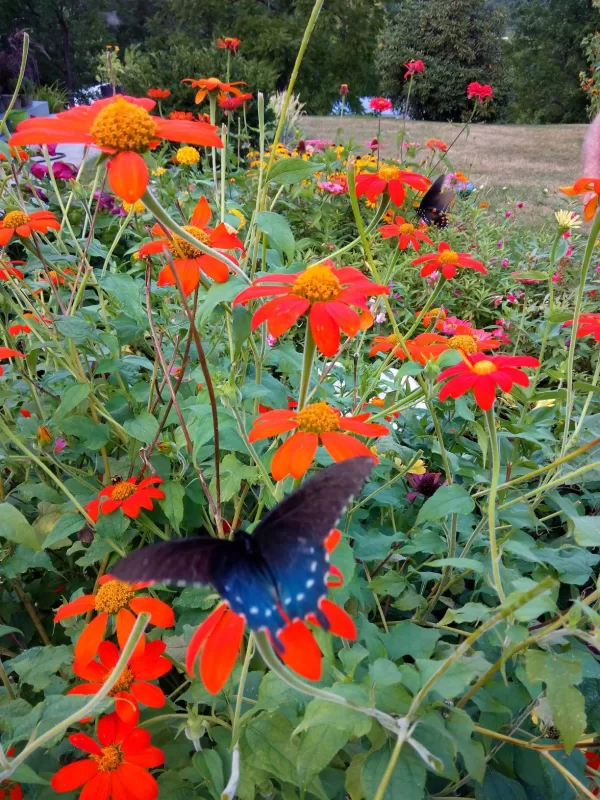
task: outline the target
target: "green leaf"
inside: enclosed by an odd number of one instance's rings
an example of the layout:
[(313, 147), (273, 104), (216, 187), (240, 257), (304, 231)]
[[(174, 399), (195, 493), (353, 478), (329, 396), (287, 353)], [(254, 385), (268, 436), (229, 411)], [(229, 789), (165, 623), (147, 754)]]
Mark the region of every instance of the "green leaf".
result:
[(12, 780), (18, 783), (42, 785), (49, 785), (48, 781), (40, 776), (29, 766), (25, 762), (17, 767), (11, 776), (11, 780)]
[(301, 786), (306, 787), (320, 771), (327, 767), (335, 756), (348, 742), (349, 734), (344, 730), (325, 724), (313, 727), (303, 735), (297, 750), (297, 768), (298, 780)]
[(414, 376), (421, 374), (424, 368), (423, 366), (415, 361), (411, 361), (409, 360), (401, 367), (397, 375), (396, 374), (395, 382), (398, 383), (400, 379), (409, 376), (413, 377)]
[(305, 696), (299, 693), (282, 680), (273, 672), (268, 672), (263, 678), (260, 684), (258, 696), (257, 708), (268, 710), (276, 710), (282, 706), (289, 703), (297, 707), (303, 704)]
[(226, 303), (232, 301), (248, 284), (240, 278), (236, 276), (232, 276), (224, 283), (213, 283), (209, 289), (203, 302), (199, 308), (199, 320), (202, 325), (206, 324), (210, 315), (216, 306), (222, 303)]
[(0, 624), (0, 637), (1, 637), (13, 632), (22, 634), (22, 631), (20, 629), (6, 625)]
[(600, 547), (600, 517), (594, 516), (571, 517), (573, 525), (574, 538), (577, 544), (586, 547)]
[[(463, 658), (452, 665), (433, 685), (430, 691), (445, 699), (451, 699), (461, 694), (471, 682), (485, 673), (490, 666), (480, 651), (476, 651), (473, 656)], [(425, 685), (441, 666), (443, 662), (438, 660), (415, 659), (421, 678), (421, 686)]]
[(208, 789), (214, 800), (220, 800), (221, 794), (225, 786), (224, 774), (222, 761), (215, 749), (207, 749), (194, 754), (192, 761), (194, 768), (199, 772), (203, 779), (203, 783)]
[(482, 453), (483, 468), (486, 464), (489, 442), (489, 437), (483, 426), (477, 422), (471, 422), (470, 427), (474, 429), (477, 437), (478, 444)]
[(471, 570), (482, 573), (486, 569), (485, 565), (475, 559), (452, 557), (450, 558), (445, 558), (437, 559), (433, 561), (427, 562), (427, 566), (432, 567), (443, 567), (448, 566), (462, 570)]
[(43, 542), (43, 546), (45, 549), (50, 547), (57, 542), (67, 539), (71, 535), (81, 530), (86, 524), (85, 519), (79, 514), (73, 513), (69, 513), (60, 517), (46, 537)]
[(511, 277), (512, 277), (516, 280), (531, 280), (548, 281), (548, 273), (541, 271), (525, 271), (523, 272), (512, 273)]
[(382, 634), (381, 638), (390, 659), (397, 660), (407, 655), (417, 658), (429, 658), (434, 652), (437, 641), (442, 636), (442, 632), (437, 630), (419, 626), (409, 620), (403, 620), (392, 628), (388, 634)]
[(76, 384), (66, 389), (63, 394), (61, 402), (54, 415), (54, 419), (58, 421), (67, 415), (88, 397), (90, 390), (90, 384)]
[(377, 659), (369, 668), (369, 672), (373, 683), (380, 687), (393, 685), (402, 681), (402, 675), (396, 665), (391, 661), (387, 659)]
[(41, 550), (40, 538), (35, 530), (21, 513), (14, 506), (6, 502), (0, 504), (0, 537), (37, 551)]
[(95, 422), (88, 417), (76, 415), (65, 418), (61, 425), (63, 433), (75, 436), (83, 441), (87, 450), (93, 451), (97, 450), (106, 445), (109, 439), (109, 430), (108, 425)]
[(125, 273), (117, 273), (107, 275), (100, 281), (100, 285), (104, 287), (123, 310), (126, 315), (137, 320), (141, 321), (145, 319), (140, 294), (140, 284), (134, 280), (132, 276)]
[(279, 185), (290, 185), (299, 182), (324, 169), (325, 165), (321, 163), (316, 163), (296, 158), (289, 158), (275, 162), (268, 174), (267, 181), (271, 181)]
[(294, 731), (295, 735), (307, 730), (315, 726), (327, 726), (345, 731), (349, 736), (358, 737), (366, 734), (370, 730), (371, 724), (370, 718), (359, 712), (343, 706), (318, 699), (314, 699), (308, 705), (303, 719)]
[(272, 246), (285, 255), (290, 263), (293, 259), (295, 246), (294, 238), (289, 224), (285, 218), (275, 212), (267, 211), (261, 211), (256, 218), (256, 224), (267, 236)]
[(240, 305), (233, 307), (232, 314), (232, 326), (235, 356), (237, 359), (241, 352), (243, 343), (248, 339), (251, 333), (251, 320), (252, 316), (248, 309)]
[(127, 420), (122, 424), (129, 435), (144, 444), (151, 444), (159, 429), (158, 421), (151, 413), (143, 413), (133, 419)]
[(581, 663), (565, 654), (557, 655), (538, 650), (527, 650), (525, 660), (527, 678), (533, 683), (541, 680), (546, 686), (546, 696), (552, 712), (554, 724), (559, 731), (567, 753), (571, 751), (586, 729), (586, 718), (584, 696), (573, 686), (580, 683), (582, 679)]
[(7, 670), (16, 672), (22, 682), (28, 684), (37, 690), (43, 690), (50, 685), (56, 672), (62, 668), (71, 664), (73, 660), (72, 649), (65, 645), (55, 647), (51, 646), (41, 647), (35, 647), (25, 651), (18, 656), (6, 662), (5, 666)]
[(130, 518), (117, 510), (113, 513), (109, 514), (100, 514), (96, 526), (96, 532), (99, 537), (106, 539), (119, 540), (128, 528), (131, 522)]
[[(425, 790), (426, 768), (424, 763), (409, 745), (404, 745), (393, 771), (385, 793), (382, 800), (422, 800)], [(369, 755), (364, 764), (362, 772), (362, 786), (365, 793), (366, 800), (373, 800), (383, 777), (391, 757), (393, 747), (391, 743), (386, 743), (383, 747)]]
[[(242, 482), (246, 482), (252, 485), (259, 483), (260, 479), (260, 473), (256, 467), (248, 466), (239, 461), (234, 454), (230, 453), (225, 456), (220, 465), (221, 469), (221, 498), (222, 502), (226, 502), (232, 499), (240, 490)], [(214, 491), (214, 480), (210, 485)]]
[(95, 329), (92, 325), (81, 318), (76, 316), (57, 316), (54, 321), (55, 327), (61, 334), (67, 338), (71, 338), (78, 341), (81, 341), (88, 337), (94, 337), (96, 333)]
[(275, 712), (264, 715), (250, 722), (245, 732), (245, 741), (248, 747), (252, 751), (256, 764), (279, 780), (290, 783), (296, 783), (296, 768), (297, 748), (292, 742), (293, 725), (283, 714)]
[(475, 786), (475, 797), (479, 800), (508, 800), (527, 800), (528, 795), (523, 787), (519, 782), (492, 770), (488, 770), (485, 776), (482, 786)]
[(465, 489), (461, 486), (455, 483), (448, 486), (442, 486), (436, 491), (434, 495), (427, 499), (419, 511), (416, 522), (417, 525), (427, 521), (437, 521), (445, 518), (449, 515), (454, 513), (461, 514), (468, 514), (474, 509), (475, 505), (474, 501)]
[(185, 488), (180, 482), (172, 481), (168, 481), (160, 486), (165, 495), (164, 499), (158, 502), (173, 527), (178, 531), (184, 512), (183, 501), (185, 494)]

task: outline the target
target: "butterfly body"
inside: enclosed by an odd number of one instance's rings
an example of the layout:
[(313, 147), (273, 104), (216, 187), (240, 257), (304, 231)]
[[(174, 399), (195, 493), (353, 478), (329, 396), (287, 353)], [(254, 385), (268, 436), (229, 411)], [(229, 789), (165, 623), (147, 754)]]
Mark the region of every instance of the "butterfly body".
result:
[(445, 174), (437, 178), (424, 195), (416, 212), (418, 218), (428, 224), (436, 225), (436, 227), (443, 228), (447, 226), (448, 222), (447, 210), (454, 201), (456, 194), (452, 189), (444, 189)]
[(212, 584), (236, 614), (244, 617), (249, 628), (268, 631), (277, 647), (281, 631), (293, 621), (314, 618), (325, 630), (329, 629), (329, 623), (322, 609), (330, 569), (326, 541), (351, 499), (362, 486), (373, 466), (373, 461), (366, 457), (358, 457), (333, 465), (306, 482), (269, 512), (252, 535), (242, 531), (235, 533), (232, 541), (205, 537), (192, 537), (151, 545), (135, 552), (119, 562), (111, 572), (115, 577), (129, 581), (145, 580), (183, 585)]

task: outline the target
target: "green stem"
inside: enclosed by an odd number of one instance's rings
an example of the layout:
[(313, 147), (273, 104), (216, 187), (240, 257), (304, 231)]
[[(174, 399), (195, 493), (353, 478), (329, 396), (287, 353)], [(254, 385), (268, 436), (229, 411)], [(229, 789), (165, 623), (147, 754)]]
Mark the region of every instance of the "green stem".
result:
[[(590, 463), (548, 482), (529, 492), (499, 505), (497, 510), (503, 510), (518, 503), (525, 502), (541, 492), (545, 493), (549, 490), (555, 487), (566, 483), (576, 477), (589, 471), (600, 467), (600, 460)], [(550, 466), (553, 468), (556, 462)], [(562, 459), (558, 460), (562, 463)]]
[(579, 285), (572, 324), (572, 332), (567, 361), (567, 373), (566, 388), (567, 392), (562, 445), (560, 453), (561, 457), (565, 455), (567, 449), (570, 433), (570, 424), (574, 401), (573, 382), (573, 377), (575, 350), (577, 339), (577, 330), (583, 299), (588, 268), (595, 246), (596, 240), (600, 231), (600, 213), (597, 213), (590, 231), (582, 265)]
[(0, 130), (4, 130), (7, 133), (6, 121), (10, 112), (12, 110), (20, 89), (24, 76), (27, 62), (29, 46), (29, 34), (23, 31), (23, 48), (19, 73), (13, 94), (10, 101), (0, 122)]
[(406, 736), (398, 735), (395, 745), (383, 775), (373, 799), (374, 800), (384, 800), (387, 788), (391, 779), (403, 746), (406, 740)]
[(225, 197), (226, 175), (227, 153), (228, 141), (227, 128), (224, 124), (221, 129), (223, 142), (223, 147), (221, 150), (221, 176), (220, 199), (220, 221), (224, 223), (225, 209)]
[(446, 279), (442, 274), (440, 277), (433, 291), (426, 302), (423, 308), (419, 313), (415, 321), (409, 331), (405, 334), (405, 338), (409, 339), (410, 337), (418, 327), (424, 316), (433, 304), (433, 303), (437, 298), (442, 288), (446, 281)]
[(493, 579), (495, 589), (501, 602), (506, 600), (501, 581), (500, 570), (500, 556), (498, 549), (496, 535), (496, 509), (500, 466), (500, 459), (497, 432), (496, 433), (494, 409), (493, 405), (486, 413), (486, 418), (491, 450), (491, 480), (488, 501), (489, 540)]
[(79, 722), (82, 718), (89, 717), (100, 702), (110, 694), (127, 664), (150, 619), (150, 614), (141, 613), (135, 623), (119, 658), (112, 671), (103, 684), (101, 689), (81, 708), (26, 745), (19, 755), (10, 762), (10, 768), (4, 772), (0, 774), (0, 781), (10, 778), (13, 773), (30, 755), (50, 741), (57, 739), (71, 726)]
[(250, 664), (254, 651), (254, 640), (252, 632), (248, 640), (245, 656), (240, 677), (232, 728), (232, 736), (231, 740), (233, 749), (238, 744), (240, 732), (240, 727), (241, 711), (243, 699), (245, 684), (249, 669)]
[(298, 400), (298, 412), (304, 407), (309, 389), (315, 352), (315, 343), (309, 323), (307, 322), (301, 378)]
[[(216, 123), (216, 117), (217, 95), (213, 92), (209, 92), (209, 105), (210, 121), (214, 126)], [(217, 165), (216, 160), (216, 148), (211, 147), (211, 153), (214, 189), (216, 200), (218, 197)]]

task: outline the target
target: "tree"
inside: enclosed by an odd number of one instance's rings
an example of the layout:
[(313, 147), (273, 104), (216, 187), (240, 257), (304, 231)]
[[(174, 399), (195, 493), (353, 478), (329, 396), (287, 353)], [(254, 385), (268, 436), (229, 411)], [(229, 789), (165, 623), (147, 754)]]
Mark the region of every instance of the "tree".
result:
[(410, 114), (416, 118), (458, 121), (465, 118), (472, 106), (466, 95), (466, 86), (473, 81), (492, 84), (495, 100), (489, 107), (489, 116), (496, 116), (506, 96), (506, 80), (503, 69), (501, 44), (505, 17), (503, 11), (489, 7), (485, 0), (401, 0), (397, 11), (388, 20), (377, 62), (383, 91), (399, 108), (406, 93), (405, 63), (413, 59), (423, 59), (426, 71), (413, 82)]
[(533, 123), (572, 123), (585, 121), (586, 98), (580, 87), (578, 73), (587, 67), (581, 40), (596, 29), (598, 22), (598, 10), (592, 7), (590, 0), (525, 0), (517, 9), (515, 20), (515, 30), (509, 45), (514, 87), (514, 97), (510, 107), (510, 121)]

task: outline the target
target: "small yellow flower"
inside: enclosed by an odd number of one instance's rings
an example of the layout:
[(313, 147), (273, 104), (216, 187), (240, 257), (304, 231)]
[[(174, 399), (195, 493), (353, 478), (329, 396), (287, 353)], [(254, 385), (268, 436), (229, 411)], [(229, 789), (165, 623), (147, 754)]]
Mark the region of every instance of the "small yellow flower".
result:
[(114, 48), (115, 52), (119, 52), (120, 51), (120, 47), (118, 46), (114, 46)]
[(133, 209), (133, 214), (142, 214), (145, 210), (145, 206), (141, 200), (136, 200), (133, 204), (123, 200), (123, 206), (124, 210), (128, 213)]
[(536, 402), (533, 408), (535, 409), (547, 407), (553, 407), (556, 403), (556, 399), (547, 399), (545, 400), (541, 400)]
[(341, 158), (344, 152), (345, 148), (343, 145), (340, 145), (335, 148), (336, 158), (339, 159)]
[(369, 448), (371, 453), (377, 457), (379, 456), (378, 450), (377, 449), (375, 445), (374, 445)]
[(242, 230), (246, 225), (246, 219), (242, 212), (238, 209), (230, 209), (228, 212), (239, 219), (238, 231)]
[(560, 232), (565, 232), (568, 230), (581, 227), (581, 220), (579, 215), (568, 210), (562, 209), (555, 212), (555, 216), (558, 226)]
[(408, 471), (409, 474), (413, 474), (420, 475), (425, 474), (427, 470), (424, 461), (421, 459), (417, 459), (417, 460)]
[(37, 432), (38, 439), (39, 443), (43, 446), (51, 443), (53, 439), (52, 435), (49, 430), (46, 426), (39, 426)]
[(177, 150), (176, 159), (178, 163), (191, 166), (199, 163), (200, 159), (200, 154), (196, 148), (189, 146), (183, 146)]
[(156, 177), (160, 177), (167, 172), (166, 168), (162, 167), (157, 167), (156, 169), (152, 170), (152, 175)]
[(140, 260), (141, 257), (140, 256), (139, 251), (135, 251), (132, 256), (133, 260)]

